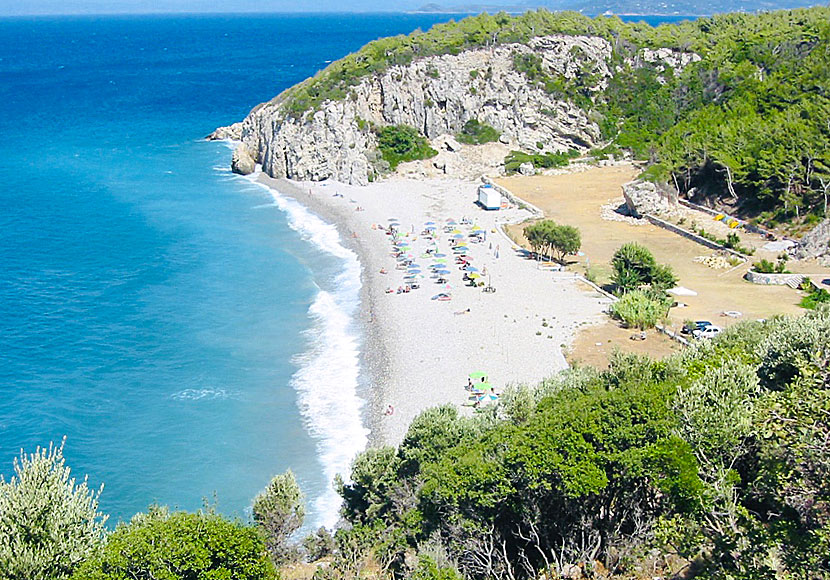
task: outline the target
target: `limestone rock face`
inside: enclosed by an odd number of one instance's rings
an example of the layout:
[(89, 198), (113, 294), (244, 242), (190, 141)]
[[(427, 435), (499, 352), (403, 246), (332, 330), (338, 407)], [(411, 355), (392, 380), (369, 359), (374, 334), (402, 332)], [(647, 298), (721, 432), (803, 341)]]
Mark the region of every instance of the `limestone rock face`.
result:
[[(581, 109), (566, 101), (560, 100), (528, 81), (525, 75), (514, 68), (516, 54), (537, 54), (550, 74), (572, 78), (587, 71), (596, 79), (595, 91), (603, 90), (610, 75), (611, 45), (599, 37), (555, 35), (536, 38), (527, 43), (469, 50), (459, 54), (426, 57), (404, 66), (394, 66), (379, 74), (363, 78), (342, 101), (325, 101), (317, 110), (292, 116), (285, 105), (290, 100), (290, 89), (269, 102), (258, 106), (241, 122), (214, 132), (214, 138), (233, 138), (243, 141), (268, 175), (303, 180), (333, 179), (352, 184), (365, 184), (376, 172), (376, 139), (369, 126), (408, 124), (431, 140), (443, 135), (456, 135), (471, 118), (492, 126), (502, 133), (500, 141), (517, 148), (536, 151), (536, 143), (543, 143), (546, 151), (562, 151), (572, 148), (587, 150), (600, 141), (600, 129)], [(456, 141), (444, 140), (444, 147), (450, 151), (458, 150)]]
[(245, 175), (252, 174), (255, 170), (255, 161), (251, 153), (246, 145), (241, 144), (235, 148), (232, 157), (231, 168), (234, 173)]
[(676, 192), (662, 188), (651, 182), (639, 180), (624, 184), (622, 188), (626, 206), (630, 215), (638, 218), (648, 214), (656, 216), (668, 215), (674, 212), (678, 205)]
[(826, 219), (815, 227), (802, 238), (796, 254), (797, 258), (816, 258), (825, 265), (830, 265), (830, 219)]
[(217, 129), (206, 138), (210, 140), (240, 140), (242, 132), (242, 122), (238, 122), (226, 127), (221, 127)]

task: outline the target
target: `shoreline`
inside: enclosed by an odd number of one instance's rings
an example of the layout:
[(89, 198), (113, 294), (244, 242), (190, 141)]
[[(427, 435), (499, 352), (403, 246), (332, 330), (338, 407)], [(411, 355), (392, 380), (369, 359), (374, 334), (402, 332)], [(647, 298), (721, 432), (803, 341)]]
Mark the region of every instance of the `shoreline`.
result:
[[(562, 348), (571, 345), (579, 326), (600, 321), (607, 299), (573, 279), (569, 273), (560, 274), (538, 269), (536, 263), (526, 259), (495, 226), (530, 218), (532, 214), (517, 207), (487, 213), (473, 204), (478, 182), (444, 178), (412, 180), (395, 176), (363, 187), (331, 182), (306, 183), (272, 178), (259, 172), (255, 181), (292, 198), (338, 229), (342, 244), (356, 253), (361, 265), (361, 303), (356, 319), (361, 335), (359, 392), (365, 396), (370, 446), (400, 444), (412, 419), (427, 408), (447, 403), (461, 407), (463, 413), (472, 413), (466, 383), (469, 372), (486, 371), (498, 393), (511, 384), (533, 384), (567, 367)], [(489, 273), (487, 279), (498, 291), (486, 294), (462, 283), (460, 267), (453, 263), (449, 235), (440, 231), (437, 242), (421, 236), (425, 222), (433, 221), (437, 227), (451, 218), (460, 221), (463, 216), (481, 226), (489, 240), (470, 244), (469, 255), (476, 266)], [(387, 288), (400, 285), (403, 273), (396, 270), (390, 240), (382, 228), (391, 217), (399, 218), (401, 232), (405, 231), (423, 271), (420, 289), (405, 294), (387, 293)], [(441, 302), (430, 299), (445, 288), (429, 278), (426, 244), (436, 245), (448, 261), (451, 301)], [(391, 406), (393, 414), (384, 412)]]
[(388, 360), (387, 345), (382, 336), (379, 328), (370, 324), (368, 314), (374, 310), (377, 299), (367, 278), (367, 266), (376, 262), (370, 255), (369, 250), (364, 247), (360, 238), (352, 238), (349, 229), (349, 215), (332, 204), (323, 202), (324, 198), (318, 195), (309, 194), (309, 188), (297, 182), (284, 178), (273, 178), (264, 173), (257, 173), (256, 182), (275, 190), (281, 194), (292, 198), (326, 222), (335, 226), (340, 236), (342, 245), (355, 253), (361, 265), (360, 309), (355, 317), (361, 340), (359, 359), (361, 374), (359, 378), (358, 390), (361, 395), (365, 395), (367, 426), (369, 430), (369, 446), (382, 444), (379, 439), (377, 426), (382, 414), (383, 393), (378, 393), (378, 386), (384, 384), (377, 378), (383, 376), (389, 371), (384, 369)]

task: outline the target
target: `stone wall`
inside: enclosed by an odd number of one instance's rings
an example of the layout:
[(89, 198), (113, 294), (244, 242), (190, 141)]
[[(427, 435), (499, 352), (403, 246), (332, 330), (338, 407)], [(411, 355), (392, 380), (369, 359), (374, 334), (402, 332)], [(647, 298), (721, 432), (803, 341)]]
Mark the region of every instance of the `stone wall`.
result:
[(803, 275), (799, 274), (787, 274), (765, 273), (760, 273), (750, 270), (744, 275), (745, 279), (754, 284), (769, 285), (787, 285), (793, 282), (797, 285), (800, 284), (803, 279)]
[(688, 239), (711, 249), (726, 252), (743, 260), (748, 259), (744, 255), (736, 251), (732, 250), (690, 231), (684, 229), (674, 224), (665, 221), (652, 215), (643, 216), (651, 223), (662, 228), (678, 234)]

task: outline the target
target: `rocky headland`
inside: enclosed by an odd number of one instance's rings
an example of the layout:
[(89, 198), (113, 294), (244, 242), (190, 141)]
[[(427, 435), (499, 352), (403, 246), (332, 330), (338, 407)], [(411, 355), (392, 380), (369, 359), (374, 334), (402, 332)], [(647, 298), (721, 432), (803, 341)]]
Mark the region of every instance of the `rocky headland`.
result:
[[(517, 60), (527, 56), (538, 61), (544, 75), (567, 82), (590, 79), (589, 93), (601, 92), (620, 65), (612, 65), (612, 45), (602, 37), (578, 35), (552, 35), (533, 38), (528, 43), (515, 43), (417, 59), (407, 65), (398, 65), (361, 79), (341, 100), (329, 100), (298, 115), (290, 109), (292, 89), (254, 108), (242, 122), (218, 129), (208, 138), (240, 140), (241, 144), (233, 159), (233, 170), (243, 174), (252, 172), (251, 160), (260, 163), (268, 176), (315, 181), (330, 179), (363, 186), (382, 172), (378, 170), (377, 138), (373, 128), (391, 125), (409, 125), (434, 142), (439, 138), (441, 150), (453, 152), (446, 137), (457, 134), (471, 118), (499, 130), (503, 146), (533, 152), (578, 150), (583, 152), (601, 143), (601, 132), (595, 119), (568, 99), (529, 78), (526, 71), (517, 70)], [(644, 49), (629, 65), (660, 62), (659, 70), (672, 69), (676, 72), (700, 57), (667, 49), (656, 51)], [(454, 164), (438, 160), (445, 171)]]

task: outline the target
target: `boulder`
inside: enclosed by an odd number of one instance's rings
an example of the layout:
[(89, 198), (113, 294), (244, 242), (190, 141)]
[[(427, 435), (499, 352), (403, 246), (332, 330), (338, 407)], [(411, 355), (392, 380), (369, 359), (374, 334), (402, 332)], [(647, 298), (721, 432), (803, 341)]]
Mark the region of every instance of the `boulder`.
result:
[(638, 218), (648, 214), (659, 216), (673, 213), (677, 208), (677, 196), (676, 192), (647, 181), (638, 180), (624, 184), (622, 188), (626, 206), (630, 215)]
[(825, 219), (805, 235), (801, 240), (798, 248), (795, 253), (796, 257), (800, 259), (809, 258), (813, 258), (818, 259), (822, 262), (830, 262), (830, 219)]
[(457, 152), (461, 150), (462, 146), (457, 140), (450, 136), (443, 137), (443, 148), (450, 152)]
[(235, 149), (232, 156), (231, 168), (233, 172), (242, 175), (249, 175), (255, 171), (255, 161), (250, 151), (246, 145), (240, 144)]
[(535, 175), (536, 172), (533, 164), (529, 162), (525, 162), (519, 166), (518, 171), (521, 175), (530, 176)]

